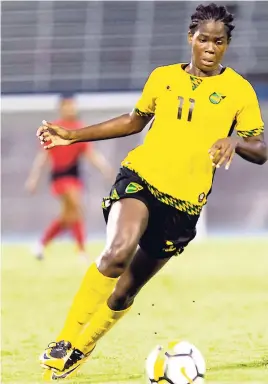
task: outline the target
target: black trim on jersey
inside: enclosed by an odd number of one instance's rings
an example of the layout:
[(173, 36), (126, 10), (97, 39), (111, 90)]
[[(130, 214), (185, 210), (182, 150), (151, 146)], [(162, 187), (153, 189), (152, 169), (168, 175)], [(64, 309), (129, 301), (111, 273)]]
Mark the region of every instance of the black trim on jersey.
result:
[(154, 117), (154, 113), (147, 113), (142, 111), (137, 108), (135, 108), (134, 111), (138, 116), (143, 117), (150, 117), (150, 118)]
[(51, 174), (51, 180), (54, 181), (64, 177), (69, 176), (77, 178), (80, 178), (79, 166), (78, 163), (74, 163), (76, 164), (70, 166), (70, 167), (60, 171), (53, 171)]
[(226, 137), (230, 137), (232, 134), (234, 130), (237, 123), (237, 121), (238, 120), (234, 119), (232, 124), (228, 133), (228, 136)]
[(155, 121), (155, 119), (153, 119), (148, 129), (148, 131), (151, 130)]
[[(184, 71), (189, 64), (190, 66), (190, 63), (186, 63), (188, 64), (183, 64), (181, 67)], [(227, 67), (223, 67), (220, 72), (219, 74), (225, 73), (223, 72), (225, 71)], [(192, 75), (192, 76), (199, 77), (199, 76)]]
[(249, 131), (239, 131), (238, 129), (237, 134), (240, 138), (241, 137), (245, 138), (250, 137), (261, 135), (264, 131), (264, 127), (262, 126), (263, 127), (256, 128)]
[(212, 186), (213, 184), (216, 171), (216, 168), (214, 168), (213, 173), (211, 185), (211, 187), (206, 196), (206, 200), (208, 198), (212, 191)]
[[(227, 137), (230, 137), (232, 134), (234, 130), (237, 123), (236, 119), (235, 119), (232, 124), (228, 133)], [(211, 194), (212, 190), (212, 187), (214, 180), (216, 169), (216, 167), (213, 171), (213, 173), (211, 187), (208, 193), (207, 194), (206, 198), (209, 198), (207, 197)]]

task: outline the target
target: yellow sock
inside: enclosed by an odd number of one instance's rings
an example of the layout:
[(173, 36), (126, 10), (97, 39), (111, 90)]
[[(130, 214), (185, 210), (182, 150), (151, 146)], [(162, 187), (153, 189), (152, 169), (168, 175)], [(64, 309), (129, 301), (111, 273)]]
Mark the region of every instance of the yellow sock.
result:
[(94, 315), (91, 319), (89, 323), (83, 329), (75, 342), (75, 347), (84, 353), (86, 353), (91, 350), (92, 350), (98, 340), (108, 332), (118, 320), (124, 316), (130, 309), (131, 307), (121, 311), (112, 311), (105, 302)]
[(74, 298), (73, 302), (68, 314), (63, 328), (56, 341), (65, 340), (70, 342), (73, 344), (82, 328), (90, 319), (100, 305), (107, 301), (108, 298), (112, 292), (118, 279), (116, 278), (109, 278), (100, 273), (95, 263), (93, 263), (88, 269), (80, 287)]

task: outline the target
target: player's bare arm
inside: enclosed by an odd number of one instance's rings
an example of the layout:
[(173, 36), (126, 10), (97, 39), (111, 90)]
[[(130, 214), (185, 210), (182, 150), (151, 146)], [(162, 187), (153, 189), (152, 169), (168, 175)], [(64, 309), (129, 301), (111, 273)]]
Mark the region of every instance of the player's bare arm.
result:
[(260, 164), (260, 165), (265, 163), (268, 159), (267, 144), (265, 141), (264, 134), (259, 134), (261, 135), (256, 136), (241, 138), (241, 141), (240, 139), (236, 148), (236, 152), (239, 156), (248, 161), (253, 163)]
[(25, 188), (28, 192), (33, 193), (35, 192), (39, 182), (42, 171), (48, 160), (48, 156), (46, 152), (42, 150), (36, 156), (33, 162), (33, 164), (28, 177), (25, 183)]
[(91, 150), (87, 150), (85, 153), (85, 157), (94, 167), (98, 169), (107, 180), (108, 181), (113, 182), (116, 176), (114, 169), (111, 167), (109, 163), (101, 152), (95, 149)]
[(217, 140), (215, 144), (211, 148), (209, 151), (210, 156), (215, 167), (218, 168), (223, 165), (225, 165), (225, 169), (229, 169), (230, 165), (235, 154), (236, 153), (244, 159), (250, 162), (258, 164), (264, 164), (267, 160), (267, 146), (262, 133), (261, 135), (243, 138), (235, 137), (229, 137)]
[(141, 132), (151, 119), (151, 117), (144, 116), (140, 116), (133, 111), (131, 114), (125, 114), (104, 122), (77, 130), (65, 130), (65, 129), (44, 121), (42, 122), (42, 126), (38, 128), (37, 134), (42, 144), (49, 142), (49, 144), (44, 145), (45, 150), (55, 146), (64, 145), (69, 145), (77, 142), (96, 141), (128, 136)]

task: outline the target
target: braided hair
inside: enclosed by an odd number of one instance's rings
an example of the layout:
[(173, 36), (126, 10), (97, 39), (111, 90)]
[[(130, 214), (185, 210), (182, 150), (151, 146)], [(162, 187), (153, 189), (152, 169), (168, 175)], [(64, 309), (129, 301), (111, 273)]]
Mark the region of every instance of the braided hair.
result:
[(219, 21), (223, 22), (226, 28), (228, 40), (230, 40), (232, 32), (235, 27), (232, 23), (234, 19), (234, 15), (227, 11), (226, 6), (220, 6), (214, 3), (209, 3), (211, 4), (205, 5), (200, 4), (196, 9), (195, 13), (192, 14), (189, 29), (192, 35), (196, 32), (196, 30), (201, 22), (209, 20)]

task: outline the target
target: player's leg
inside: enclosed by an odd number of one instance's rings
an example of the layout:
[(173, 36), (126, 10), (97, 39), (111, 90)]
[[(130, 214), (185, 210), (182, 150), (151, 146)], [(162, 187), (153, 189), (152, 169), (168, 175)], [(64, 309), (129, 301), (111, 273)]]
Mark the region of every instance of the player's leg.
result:
[(110, 308), (115, 311), (120, 311), (129, 308), (133, 303), (136, 296), (141, 289), (157, 272), (161, 270), (164, 265), (170, 260), (170, 257), (163, 258), (157, 259), (152, 256), (154, 255), (149, 255), (141, 248), (139, 246), (134, 257), (128, 268), (127, 268), (118, 281), (116, 285), (115, 289), (110, 296), (107, 302)]
[[(136, 252), (132, 260), (120, 277), (113, 292), (108, 299), (99, 308), (92, 317), (89, 323), (80, 333), (74, 345), (75, 349), (70, 349), (64, 360), (64, 367), (62, 371), (45, 371), (45, 378), (63, 379), (68, 378), (74, 375), (79, 367), (87, 360), (94, 348), (97, 341), (108, 332), (116, 322), (127, 313), (133, 303), (135, 297), (141, 289), (167, 262), (170, 258), (169, 257), (158, 259), (148, 256), (146, 252), (139, 247)], [(103, 266), (105, 270), (107, 266)]]
[(65, 222), (68, 223), (68, 227), (72, 233), (73, 237), (77, 244), (80, 254), (84, 256), (85, 254), (85, 225), (84, 221), (82, 203), (81, 188), (77, 185), (74, 184), (69, 186), (65, 193), (65, 204), (63, 208), (63, 214)]
[(123, 199), (113, 204), (109, 217), (107, 225), (107, 236), (106, 245), (98, 260), (90, 266), (86, 274), (72, 306), (64, 327), (57, 340), (67, 340), (73, 343), (77, 337), (77, 332), (95, 311), (99, 304), (103, 302), (110, 294), (114, 288), (118, 277), (121, 275), (136, 249), (139, 240), (146, 228), (148, 220), (148, 210), (144, 203), (138, 200), (132, 199)]
[(68, 191), (65, 190), (57, 195), (60, 205), (60, 212), (58, 216), (50, 225), (46, 230), (41, 240), (41, 244), (45, 247), (55, 238), (65, 230), (70, 228), (71, 224), (76, 220), (76, 212), (74, 213), (71, 205)]
[[(120, 277), (116, 285), (114, 290), (108, 299), (93, 316), (88, 324), (81, 332), (75, 342), (75, 347), (85, 355), (93, 349), (97, 341), (109, 331), (116, 322), (126, 314), (132, 306), (134, 299), (143, 286), (167, 263), (170, 257), (160, 258), (158, 259), (153, 257), (153, 255), (149, 255), (139, 247), (136, 252), (131, 262)], [(152, 237), (151, 242), (155, 241)]]
[(189, 242), (194, 238), (196, 233), (195, 228), (199, 216), (193, 216), (159, 202), (152, 198), (150, 206), (150, 216), (148, 225), (146, 230), (140, 241), (141, 250), (137, 253), (131, 263), (121, 276), (117, 283), (114, 291), (110, 297), (94, 315), (79, 335), (75, 343), (76, 348), (86, 354), (93, 348), (95, 344), (129, 309), (136, 295), (143, 285), (173, 256), (182, 252)]
[[(149, 222), (145, 232), (141, 238), (140, 242), (143, 252), (139, 251), (133, 260), (121, 275), (115, 287), (114, 292), (110, 294), (108, 299), (104, 300), (102, 306), (100, 303), (97, 309), (83, 328), (74, 342), (73, 348), (69, 348), (69, 354), (63, 362), (61, 375), (68, 376), (74, 373), (77, 368), (85, 361), (91, 353), (97, 341), (109, 331), (113, 325), (128, 312), (135, 297), (144, 284), (165, 264), (168, 259), (176, 254), (181, 253), (190, 241), (194, 238), (196, 233), (195, 228), (198, 217), (178, 210), (154, 200), (145, 194), (150, 207), (150, 213)], [(105, 272), (106, 268), (104, 263), (103, 269)]]
[(61, 212), (58, 217), (53, 220), (45, 230), (43, 235), (38, 243), (34, 246), (33, 251), (34, 256), (38, 259), (43, 259), (43, 255), (45, 247), (53, 240), (63, 232), (66, 228), (66, 224), (63, 217), (62, 212), (62, 207), (64, 204), (64, 194), (62, 193), (61, 182), (60, 180), (52, 183), (51, 190), (52, 188), (52, 194), (58, 198), (60, 203), (61, 208)]
[[(58, 344), (47, 350), (40, 358), (42, 364), (54, 368), (62, 370), (69, 357), (67, 351), (71, 351), (71, 344), (75, 343), (76, 339), (84, 324), (86, 324), (100, 306), (105, 303), (112, 292), (120, 275), (122, 274), (128, 265), (147, 226), (149, 214), (147, 207), (142, 201), (135, 199), (130, 198), (116, 201), (111, 208), (107, 225), (107, 239), (105, 248), (97, 262), (90, 266), (76, 295), (68, 315), (63, 329), (57, 339)], [(64, 340), (69, 343), (59, 345), (60, 340)]]

